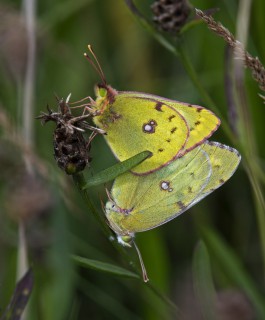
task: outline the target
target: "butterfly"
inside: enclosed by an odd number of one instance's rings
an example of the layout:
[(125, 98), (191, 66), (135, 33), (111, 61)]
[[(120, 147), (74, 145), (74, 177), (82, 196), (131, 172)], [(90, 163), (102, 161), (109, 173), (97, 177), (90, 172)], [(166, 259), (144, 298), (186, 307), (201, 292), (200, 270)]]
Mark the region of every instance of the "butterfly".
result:
[(143, 270), (144, 280), (148, 280), (141, 256), (133, 240), (135, 233), (146, 231), (159, 226), (173, 219), (183, 213), (226, 182), (232, 176), (239, 164), (241, 157), (237, 150), (217, 142), (212, 142), (206, 141), (180, 158), (173, 161), (167, 166), (146, 176), (137, 175), (127, 172), (117, 177), (109, 194), (109, 200), (105, 206), (105, 213), (110, 227), (116, 234), (120, 243), (129, 246), (132, 241), (135, 246), (139, 255)]
[(188, 152), (200, 145), (216, 131), (220, 124), (219, 118), (211, 111), (199, 106), (176, 101), (153, 95), (139, 92), (134, 92), (118, 91), (107, 85), (104, 74), (96, 57), (90, 45), (88, 47), (96, 63), (86, 53), (85, 56), (100, 75), (102, 83), (95, 88), (96, 100), (91, 102), (88, 108), (93, 116), (93, 120), (96, 126), (105, 131), (104, 137), (116, 157), (121, 161), (125, 160), (143, 151), (149, 150), (152, 155), (142, 163), (137, 166), (133, 169), (134, 174), (143, 175), (149, 174), (167, 165), (175, 159), (180, 158)]

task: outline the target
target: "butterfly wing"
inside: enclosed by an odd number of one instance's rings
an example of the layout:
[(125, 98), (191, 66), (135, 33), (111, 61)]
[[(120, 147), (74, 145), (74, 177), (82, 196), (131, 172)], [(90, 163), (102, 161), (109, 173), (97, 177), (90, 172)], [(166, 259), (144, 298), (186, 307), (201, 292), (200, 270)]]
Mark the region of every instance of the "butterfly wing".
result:
[(239, 164), (241, 159), (239, 152), (235, 149), (231, 147), (225, 145), (218, 142), (206, 141), (202, 147), (203, 150), (208, 154), (212, 169), (212, 174), (210, 179), (208, 183), (196, 200), (196, 203), (218, 188), (222, 185), (233, 175)]
[(128, 96), (125, 94), (119, 94), (115, 96), (115, 101), (107, 107), (101, 115), (94, 117), (94, 121), (97, 126), (104, 129), (108, 133), (104, 137), (117, 158), (122, 161), (127, 159), (143, 151), (147, 150), (151, 151), (153, 155), (135, 168), (134, 172), (140, 174), (145, 174), (156, 170), (166, 165), (175, 158), (185, 145), (189, 134), (189, 130), (186, 122), (182, 115), (172, 107), (153, 99), (141, 98), (134, 96)]
[(206, 140), (217, 130), (220, 125), (220, 120), (214, 113), (209, 110), (197, 105), (187, 104), (189, 103), (180, 102), (165, 98), (154, 95), (142, 93), (134, 92), (119, 92), (119, 94), (126, 94), (127, 97), (137, 95), (138, 98), (152, 99), (156, 101), (159, 101), (173, 108), (181, 114), (186, 121), (189, 129), (189, 136), (183, 149), (181, 154), (184, 154), (197, 146), (201, 144)]
[(181, 158), (176, 160), (169, 165), (156, 172), (145, 177), (137, 176), (127, 173), (117, 178), (113, 186), (112, 193), (114, 204), (107, 217), (114, 226), (114, 231), (118, 228), (120, 233), (131, 233), (143, 231), (156, 227), (176, 217), (191, 207), (226, 182), (234, 173), (240, 161), (240, 156), (237, 150), (219, 143), (206, 141), (203, 145), (191, 151)]
[(172, 219), (186, 210), (206, 186), (211, 175), (211, 168), (208, 155), (199, 147), (190, 152), (181, 158), (174, 161), (167, 166), (147, 176), (137, 176), (128, 172), (118, 177), (115, 181), (111, 192), (113, 201), (113, 207), (107, 210), (107, 217), (113, 229), (119, 234), (125, 234), (143, 231), (156, 227)]

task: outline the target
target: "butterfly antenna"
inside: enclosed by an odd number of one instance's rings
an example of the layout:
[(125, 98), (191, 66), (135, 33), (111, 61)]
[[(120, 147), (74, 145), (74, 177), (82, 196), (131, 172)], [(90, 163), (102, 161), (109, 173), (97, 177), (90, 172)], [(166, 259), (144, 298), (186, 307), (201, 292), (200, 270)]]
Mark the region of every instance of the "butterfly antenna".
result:
[(142, 257), (139, 249), (134, 240), (132, 240), (132, 242), (135, 248), (138, 255), (142, 271), (143, 278), (144, 282), (148, 282), (149, 280), (147, 273)]
[(106, 79), (100, 64), (93, 50), (91, 45), (88, 45), (88, 48), (94, 59), (94, 62), (91, 58), (87, 53), (84, 53), (85, 58), (86, 58), (99, 75), (104, 85), (106, 85)]

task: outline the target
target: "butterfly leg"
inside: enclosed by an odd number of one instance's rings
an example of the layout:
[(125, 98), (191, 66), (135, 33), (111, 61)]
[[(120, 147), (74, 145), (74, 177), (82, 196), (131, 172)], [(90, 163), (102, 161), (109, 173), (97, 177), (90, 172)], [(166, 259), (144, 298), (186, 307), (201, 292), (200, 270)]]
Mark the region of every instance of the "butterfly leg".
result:
[(99, 132), (93, 131), (91, 135), (90, 135), (88, 140), (87, 143), (87, 147), (90, 149), (91, 144), (93, 140), (98, 133)]
[(72, 109), (80, 108), (84, 108), (83, 111), (82, 116), (83, 114), (84, 116), (87, 111), (89, 115), (94, 116), (98, 115), (99, 111), (97, 111), (92, 107), (96, 105), (95, 99), (94, 101), (90, 96), (89, 96), (77, 101), (70, 104), (76, 104), (83, 101), (88, 100), (90, 101), (87, 103), (75, 106), (71, 106)]

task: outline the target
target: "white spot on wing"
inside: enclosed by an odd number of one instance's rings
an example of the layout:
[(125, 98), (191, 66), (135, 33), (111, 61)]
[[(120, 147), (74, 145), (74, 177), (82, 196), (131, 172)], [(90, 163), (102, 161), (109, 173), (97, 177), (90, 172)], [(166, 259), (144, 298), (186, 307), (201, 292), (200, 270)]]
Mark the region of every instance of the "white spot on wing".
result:
[(172, 192), (173, 190), (174, 189), (170, 187), (170, 182), (168, 181), (164, 181), (160, 182), (160, 188), (165, 191)]

